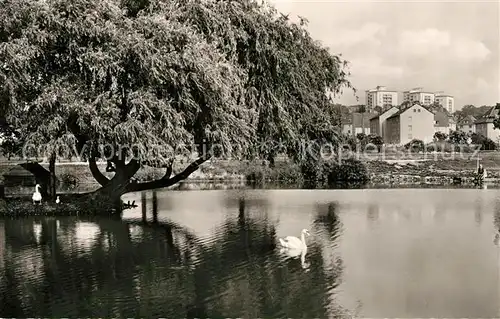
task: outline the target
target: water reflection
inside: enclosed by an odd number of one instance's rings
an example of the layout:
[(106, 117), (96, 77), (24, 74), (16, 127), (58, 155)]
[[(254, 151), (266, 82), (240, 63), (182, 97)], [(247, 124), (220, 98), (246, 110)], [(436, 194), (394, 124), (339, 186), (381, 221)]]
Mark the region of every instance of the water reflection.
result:
[[(497, 278), (499, 274), (500, 202), (495, 193), (476, 190), (372, 190), (355, 191), (265, 191), (166, 192), (135, 194), (126, 199), (141, 204), (137, 209), (124, 211), (124, 221), (90, 218), (36, 218), (17, 220), (0, 220), (0, 243), (4, 239), (5, 247), (0, 244), (0, 293), (0, 315), (15, 317), (29, 316), (174, 317), (285, 317), (331, 318), (353, 313), (343, 308), (353, 309), (358, 304), (359, 317), (371, 318), (392, 317), (496, 317), (499, 298)], [(299, 233), (302, 228), (310, 229), (307, 252), (280, 252), (276, 245), (276, 238)]]
[(370, 204), (369, 206), (368, 204), (367, 216), (368, 220), (372, 222), (376, 222), (378, 220), (379, 216), (379, 207), (376, 205)]
[[(500, 204), (499, 206), (500, 201), (497, 201), (495, 207), (494, 215), (493, 220), (494, 229), (495, 231), (494, 244), (500, 247)], [(500, 260), (498, 266), (500, 270)], [(499, 255), (499, 260), (500, 258), (500, 253)], [(499, 276), (499, 281), (500, 279), (500, 274)]]
[(0, 220), (0, 271), (3, 269), (4, 265), (5, 246), (5, 231), (4, 224), (3, 220)]
[(474, 218), (477, 226), (481, 226), (483, 219), (483, 215), (482, 211), (483, 209), (483, 205), (482, 201), (478, 200), (479, 201), (476, 201), (474, 212)]
[[(173, 223), (158, 220), (158, 197), (153, 194), (152, 221), (147, 218), (127, 222), (98, 218), (30, 218), (15, 220), (4, 220), (0, 225), (0, 235), (5, 235), (5, 262), (2, 271), (5, 280), (1, 281), (0, 314), (11, 317), (42, 316), (165, 317), (329, 317), (342, 315), (342, 308), (336, 304), (331, 289), (341, 274), (341, 268), (331, 268), (322, 253), (325, 249), (321, 243), (311, 242), (307, 253), (301, 254), (299, 260), (281, 255), (276, 248), (276, 224), (266, 217), (258, 218), (248, 212), (250, 203), (241, 197), (233, 207), (234, 215), (219, 226), (210, 238), (202, 239)], [(333, 241), (336, 236), (338, 217), (333, 211), (325, 216), (317, 216), (318, 227), (323, 227)], [(148, 205), (141, 199), (141, 213)]]

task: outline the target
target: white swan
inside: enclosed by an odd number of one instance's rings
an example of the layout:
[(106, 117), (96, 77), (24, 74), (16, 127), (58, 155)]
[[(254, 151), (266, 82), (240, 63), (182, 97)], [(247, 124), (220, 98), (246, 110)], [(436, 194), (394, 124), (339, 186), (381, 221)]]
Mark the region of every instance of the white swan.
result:
[(284, 248), (291, 249), (302, 249), (307, 248), (305, 240), (305, 235), (310, 235), (309, 231), (307, 229), (303, 229), (301, 232), (301, 239), (298, 238), (294, 236), (288, 236), (283, 239), (279, 238), (280, 243)]
[(60, 199), (58, 195), (55, 202), (57, 203), (55, 204), (58, 204), (60, 203)]
[(42, 195), (41, 194), (38, 190), (38, 188), (41, 186), (38, 184), (36, 184), (35, 188), (35, 192), (33, 194), (32, 199), (34, 204), (37, 203), (41, 203), (42, 199)]

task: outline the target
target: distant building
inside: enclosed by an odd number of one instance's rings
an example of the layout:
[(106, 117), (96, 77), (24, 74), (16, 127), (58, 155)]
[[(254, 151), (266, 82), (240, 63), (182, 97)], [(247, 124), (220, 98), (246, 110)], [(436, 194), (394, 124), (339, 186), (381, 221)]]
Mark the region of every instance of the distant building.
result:
[(457, 123), (454, 117), (450, 116), (449, 118), (449, 122), (450, 132), (452, 131), (456, 131), (457, 129)]
[(353, 135), (353, 128), (352, 123), (344, 123), (342, 126), (342, 133), (346, 135)]
[(450, 95), (440, 94), (440, 93), (435, 95), (435, 101), (445, 108), (450, 114), (454, 112), (455, 108), (454, 101), (454, 97)]
[(367, 135), (371, 134), (370, 127), (370, 119), (378, 114), (371, 113), (352, 113), (350, 117), (343, 123), (343, 127), (342, 132), (345, 134), (350, 135), (354, 137), (360, 133), (364, 133)]
[(412, 106), (404, 109), (387, 118), (386, 123), (386, 135), (388, 140), (388, 144), (404, 145), (414, 139), (422, 140), (424, 143), (428, 143), (433, 140), (434, 132), (434, 114), (426, 108), (419, 104), (415, 104)]
[(456, 124), (452, 117), (448, 115), (448, 114), (444, 112), (438, 111), (439, 112), (435, 112), (434, 117), (434, 131), (437, 132), (441, 132), (446, 134), (450, 134), (451, 131), (455, 131), (456, 129)]
[(457, 130), (467, 133), (475, 133), (476, 131), (475, 123), (477, 119), (473, 116), (471, 115), (469, 115), (463, 119), (459, 122), (457, 124)]
[(386, 107), (394, 106), (398, 105), (398, 92), (389, 90), (384, 86), (378, 86), (374, 89), (365, 91), (366, 95), (366, 105), (367, 111), (373, 111), (374, 108), (378, 106), (383, 108)]
[(476, 133), (480, 134), (489, 138), (495, 142), (498, 142), (500, 135), (500, 129), (495, 129), (493, 123), (496, 118), (498, 118), (500, 110), (500, 103), (497, 103), (496, 106), (490, 108), (489, 111), (475, 122), (475, 127)]
[(372, 134), (376, 134), (380, 136), (381, 136), (384, 141), (384, 143), (388, 142), (388, 136), (387, 136), (385, 127), (387, 118), (388, 118), (400, 111), (397, 107), (391, 107), (384, 112), (370, 119), (370, 131)]
[(432, 92), (426, 92), (422, 90), (424, 89), (420, 87), (418, 88), (414, 88), (410, 90), (406, 91), (403, 92), (403, 101), (408, 102), (410, 102), (410, 104), (416, 103), (420, 103), (422, 105), (430, 105), (434, 103), (435, 101), (435, 94)]

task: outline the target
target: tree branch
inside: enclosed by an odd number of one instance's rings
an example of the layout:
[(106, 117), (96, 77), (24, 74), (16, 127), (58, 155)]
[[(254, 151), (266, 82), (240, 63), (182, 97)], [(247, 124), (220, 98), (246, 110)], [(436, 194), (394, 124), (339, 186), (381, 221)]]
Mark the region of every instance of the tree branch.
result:
[(108, 160), (107, 163), (106, 172), (116, 172), (116, 168), (113, 166), (113, 162)]
[(89, 167), (91, 172), (93, 176), (100, 185), (103, 186), (107, 185), (110, 180), (103, 174), (102, 174), (97, 166), (94, 154), (91, 154), (88, 159), (89, 163)]
[(128, 178), (132, 178), (137, 172), (140, 168), (140, 162), (134, 159), (131, 159), (129, 163), (125, 165), (125, 170), (128, 177)]
[(162, 179), (169, 179), (171, 177), (173, 169), (173, 163), (171, 163), (167, 168), (166, 172)]
[[(160, 188), (168, 187), (177, 183), (187, 178), (201, 166), (205, 162), (210, 159), (209, 155), (200, 157), (193, 162), (181, 172), (177, 174), (171, 178), (164, 178), (153, 181), (140, 183), (130, 184), (127, 190), (129, 192), (134, 192)], [(168, 174), (168, 168), (167, 171)]]

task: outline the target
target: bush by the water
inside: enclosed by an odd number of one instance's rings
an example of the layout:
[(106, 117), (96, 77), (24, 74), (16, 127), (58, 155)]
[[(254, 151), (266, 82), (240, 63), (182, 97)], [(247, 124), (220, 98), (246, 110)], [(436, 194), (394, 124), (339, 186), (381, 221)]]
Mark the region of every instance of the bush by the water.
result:
[(362, 183), (369, 181), (369, 175), (365, 166), (361, 161), (354, 159), (343, 159), (340, 163), (334, 160), (324, 160), (319, 157), (309, 156), (308, 160), (303, 162), (301, 166), (301, 171), (306, 187), (312, 188), (319, 187), (331, 187), (339, 184)]
[(78, 186), (79, 182), (78, 177), (70, 173), (65, 173), (61, 175), (59, 179), (63, 188), (71, 190), (71, 189), (75, 189)]
[(444, 153), (459, 152), (470, 153), (475, 151), (474, 145), (469, 145), (465, 144), (461, 145), (455, 145), (451, 143), (448, 141), (436, 141), (425, 145), (425, 152), (446, 152)]
[(418, 139), (414, 139), (409, 142), (410, 143), (405, 144), (405, 148), (411, 151), (412, 152), (420, 152), (424, 151), (424, 149), (425, 145), (423, 141)]
[(278, 182), (286, 184), (301, 184), (303, 180), (300, 168), (297, 164), (288, 162), (277, 162), (273, 167), (269, 167), (267, 164), (263, 163), (259, 165), (254, 165), (248, 164), (245, 171), (246, 180), (253, 183), (258, 184), (269, 182)]
[(326, 167), (323, 171), (326, 173), (328, 186), (331, 186), (338, 183), (352, 183), (350, 182), (361, 183), (369, 181), (369, 175), (366, 167), (361, 161), (353, 159), (347, 159), (342, 161), (340, 164), (336, 162), (330, 162), (326, 163)]
[(470, 137), (471, 139), (471, 143), (477, 145), (481, 147), (480, 149), (483, 150), (497, 150), (498, 148), (497, 144), (492, 140), (489, 138), (477, 133), (472, 133)]

